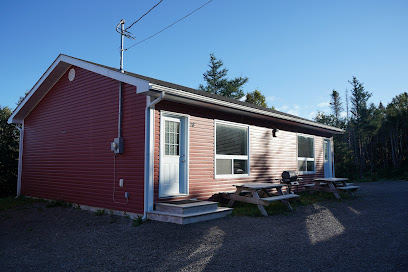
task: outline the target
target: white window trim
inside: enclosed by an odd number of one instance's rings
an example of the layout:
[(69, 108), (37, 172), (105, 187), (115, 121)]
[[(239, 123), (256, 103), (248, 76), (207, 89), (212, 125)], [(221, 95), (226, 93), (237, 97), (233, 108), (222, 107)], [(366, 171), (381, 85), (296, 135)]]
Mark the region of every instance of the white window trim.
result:
[[(250, 125), (219, 120), (215, 119), (214, 122), (214, 178), (217, 179), (221, 179), (242, 178), (249, 177), (250, 175)], [(247, 129), (247, 155), (217, 155), (216, 152), (216, 125), (219, 124), (223, 124), (225, 125), (238, 127)], [(240, 159), (247, 160), (247, 165), (248, 173), (246, 174), (224, 174), (220, 175), (216, 173), (217, 165), (217, 159), (231, 159), (232, 163), (234, 159)], [(232, 171), (233, 169), (233, 164), (232, 166)]]
[[(296, 166), (298, 173), (299, 174), (303, 175), (304, 174), (315, 174), (316, 172), (316, 164), (315, 139), (314, 135), (309, 135), (305, 134), (297, 133), (296, 140)], [(312, 138), (313, 140), (313, 159), (306, 157), (298, 157), (298, 137), (301, 136), (307, 138)], [(299, 171), (299, 167), (298, 162), (299, 160), (314, 161), (314, 171)], [(306, 166), (307, 168), (307, 165)]]

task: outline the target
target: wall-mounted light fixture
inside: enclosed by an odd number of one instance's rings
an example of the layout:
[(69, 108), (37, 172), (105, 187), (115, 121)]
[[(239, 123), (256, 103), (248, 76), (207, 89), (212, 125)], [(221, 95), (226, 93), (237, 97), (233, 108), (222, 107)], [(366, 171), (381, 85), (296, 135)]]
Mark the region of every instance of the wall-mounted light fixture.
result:
[(272, 130), (272, 135), (273, 137), (277, 137), (277, 132), (279, 132), (279, 129), (275, 128)]

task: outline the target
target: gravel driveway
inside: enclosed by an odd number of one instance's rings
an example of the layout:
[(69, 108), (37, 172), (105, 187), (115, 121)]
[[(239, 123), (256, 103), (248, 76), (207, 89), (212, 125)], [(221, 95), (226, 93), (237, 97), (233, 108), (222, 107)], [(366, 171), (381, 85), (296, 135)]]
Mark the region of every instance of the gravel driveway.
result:
[(298, 208), (288, 214), (257, 218), (232, 216), (217, 220), (188, 225), (178, 225), (156, 222), (148, 222), (136, 227), (132, 226), (131, 220), (121, 217), (113, 217), (109, 215), (97, 216), (93, 213), (72, 208), (47, 208), (45, 203), (37, 203), (6, 211), (0, 212), (0, 271), (209, 271), (408, 271), (408, 181), (389, 181), (360, 184), (362, 188), (357, 193), (358, 197), (339, 201), (335, 200)]

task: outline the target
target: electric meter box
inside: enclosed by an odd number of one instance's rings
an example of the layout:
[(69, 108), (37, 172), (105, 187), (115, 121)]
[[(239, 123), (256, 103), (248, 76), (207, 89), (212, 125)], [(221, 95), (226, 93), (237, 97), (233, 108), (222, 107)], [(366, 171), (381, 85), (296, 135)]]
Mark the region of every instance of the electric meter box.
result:
[(119, 154), (123, 153), (123, 139), (122, 137), (120, 138), (114, 138), (114, 140), (111, 144), (111, 152), (112, 150), (115, 154)]

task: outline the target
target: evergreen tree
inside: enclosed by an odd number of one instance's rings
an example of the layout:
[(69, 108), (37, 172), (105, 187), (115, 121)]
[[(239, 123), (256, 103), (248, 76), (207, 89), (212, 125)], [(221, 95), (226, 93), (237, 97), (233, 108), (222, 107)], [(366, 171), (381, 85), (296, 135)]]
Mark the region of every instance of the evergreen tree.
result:
[(352, 81), (348, 81), (352, 85), (351, 96), (351, 103), (352, 105), (351, 112), (355, 120), (360, 121), (360, 119), (364, 118), (364, 114), (366, 113), (367, 109), (367, 103), (368, 99), (373, 95), (365, 90), (363, 83), (359, 82), (355, 76), (353, 76)]
[(255, 91), (247, 93), (245, 102), (251, 103), (253, 104), (267, 108), (268, 107), (267, 105), (265, 96), (260, 92), (261, 91), (256, 90)]
[(338, 126), (340, 122), (340, 114), (343, 109), (341, 100), (340, 95), (335, 89), (332, 90), (330, 106), (332, 110), (332, 112), (335, 118), (335, 126)]
[(238, 99), (243, 98), (244, 94), (242, 87), (249, 79), (246, 77), (238, 77), (231, 80), (227, 79), (227, 75), (228, 71), (226, 68), (222, 68), (224, 64), (223, 64), (222, 60), (218, 60), (214, 55), (215, 54), (210, 54), (210, 61), (208, 65), (210, 69), (206, 71), (203, 75), (206, 85), (199, 84), (199, 88), (200, 90), (220, 95), (231, 98)]

